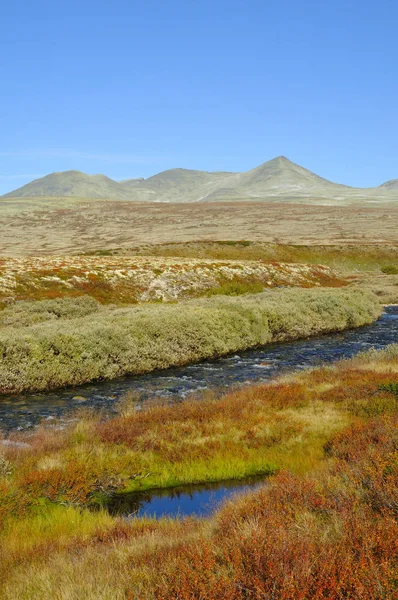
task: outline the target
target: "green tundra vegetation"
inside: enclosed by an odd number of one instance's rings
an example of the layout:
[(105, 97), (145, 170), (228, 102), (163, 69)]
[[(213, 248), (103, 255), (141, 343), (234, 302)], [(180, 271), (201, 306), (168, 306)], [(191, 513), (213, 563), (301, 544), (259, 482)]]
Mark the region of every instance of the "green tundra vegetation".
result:
[(31, 301), (19, 301), (5, 307), (0, 313), (0, 328), (9, 327), (24, 327), (51, 320), (62, 319), (71, 319), (81, 317), (98, 311), (101, 305), (92, 297), (86, 295), (74, 298), (60, 298), (51, 300)]
[(393, 275), (397, 275), (398, 273), (398, 266), (396, 265), (385, 265), (387, 266), (383, 266), (381, 270), (385, 274)]
[[(276, 600), (392, 600), (397, 597), (398, 563), (394, 541), (397, 537), (398, 470), (397, 465), (398, 345), (381, 352), (370, 351), (348, 361), (279, 378), (267, 384), (214, 393), (173, 404), (151, 399), (137, 409), (136, 397), (128, 395), (120, 401), (116, 418), (94, 411), (77, 412), (69, 423), (45, 422), (33, 431), (0, 434), (0, 599), (8, 600), (261, 600), (268, 598)], [(398, 301), (398, 246), (284, 246), (243, 240), (147, 246), (131, 250), (150, 265), (151, 256), (250, 261), (281, 267), (278, 262), (330, 266), (337, 275), (315, 274), (310, 288), (263, 289), (266, 282), (251, 277), (218, 278), (214, 286), (196, 292), (207, 297), (124, 306), (107, 280), (90, 271), (85, 280), (79, 269), (67, 272), (80, 286), (77, 297), (68, 280), (59, 276), (70, 264), (61, 259), (52, 260), (54, 273), (34, 265), (20, 274), (22, 279), (32, 272), (29, 290), (16, 281), (17, 296), (5, 291), (0, 313), (0, 394), (16, 394), (145, 372), (211, 358), (276, 341), (292, 340), (363, 325), (378, 319), (383, 304)], [(267, 477), (267, 486), (233, 499), (208, 519), (126, 519), (111, 515), (105, 508), (116, 493), (243, 478), (254, 475)], [(93, 253), (108, 257), (128, 254), (126, 250), (107, 249)]]
[(381, 314), (381, 306), (374, 294), (350, 288), (334, 289), (319, 288), (307, 289), (273, 289), (262, 293), (234, 297), (220, 295), (176, 303), (140, 305), (125, 308), (101, 307), (92, 299), (84, 298), (14, 304), (0, 313), (0, 393), (43, 390), (101, 379), (109, 379), (126, 374), (136, 374), (224, 355), (271, 342), (296, 339), (363, 325), (374, 321)]
[[(145, 245), (133, 247), (130, 251), (116, 248), (107, 250), (107, 254), (117, 255), (130, 252), (135, 255), (194, 258), (221, 260), (249, 260), (276, 261), (306, 264), (323, 264), (341, 271), (349, 272), (362, 271), (379, 271), (387, 266), (395, 270), (398, 265), (398, 246), (390, 244), (330, 244), (324, 245), (320, 244), (304, 245), (269, 243), (250, 241), (246, 240), (236, 241), (209, 241), (185, 242)], [(92, 254), (101, 254), (101, 250), (92, 252)]]
[[(5, 600), (46, 600), (51, 597), (60, 600), (231, 600), (273, 598), (277, 600), (337, 599), (390, 600), (396, 598), (398, 575), (395, 541), (397, 537), (398, 429), (397, 413), (398, 345), (381, 352), (370, 351), (351, 360), (278, 379), (271, 384), (235, 389), (218, 398), (207, 396), (168, 406), (150, 403), (139, 412), (126, 399), (118, 416), (109, 419), (98, 414), (85, 414), (62, 429), (44, 425), (30, 433), (12, 432), (0, 455), (0, 597)], [(268, 485), (231, 500), (210, 519), (126, 519), (112, 516), (97, 504), (127, 490), (246, 476), (255, 472), (268, 475)]]
[[(194, 258), (199, 259), (252, 261), (267, 264), (280, 262), (301, 265), (326, 265), (334, 270), (338, 279), (347, 278), (351, 285), (375, 292), (383, 304), (398, 303), (398, 246), (391, 244), (357, 244), (300, 245), (256, 242), (245, 240), (237, 241), (228, 240), (224, 241), (205, 241), (142, 245), (134, 247), (129, 250), (118, 248), (105, 250), (111, 256), (125, 255), (163, 257), (176, 257), (187, 259)], [(87, 253), (101, 256), (102, 250)], [(332, 285), (326, 281), (324, 285)]]

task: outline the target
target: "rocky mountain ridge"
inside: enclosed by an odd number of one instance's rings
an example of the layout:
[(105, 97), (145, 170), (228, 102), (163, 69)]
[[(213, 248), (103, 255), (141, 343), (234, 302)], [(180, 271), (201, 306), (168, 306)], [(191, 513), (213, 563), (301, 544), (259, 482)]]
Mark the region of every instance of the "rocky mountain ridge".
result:
[(246, 172), (209, 172), (177, 168), (164, 171), (146, 179), (129, 179), (118, 182), (103, 175), (90, 175), (76, 171), (68, 171), (49, 174), (3, 196), (2, 198), (55, 197), (91, 198), (145, 202), (207, 202), (230, 201), (292, 201), (306, 199), (316, 201), (338, 203), (342, 201), (377, 201), (386, 202), (398, 200), (398, 180), (392, 180), (374, 188), (356, 188), (332, 182), (319, 176), (284, 157), (280, 156)]

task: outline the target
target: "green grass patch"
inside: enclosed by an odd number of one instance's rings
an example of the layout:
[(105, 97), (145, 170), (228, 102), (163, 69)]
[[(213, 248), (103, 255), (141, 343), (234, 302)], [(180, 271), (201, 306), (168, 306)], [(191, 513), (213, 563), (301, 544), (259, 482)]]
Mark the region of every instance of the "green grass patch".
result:
[(381, 271), (385, 274), (391, 275), (395, 275), (398, 274), (398, 266), (392, 265), (386, 265), (381, 268)]
[[(172, 243), (149, 245), (131, 248), (131, 252), (137, 255), (194, 258), (241, 260), (259, 260), (267, 262), (274, 261), (313, 264), (322, 264), (346, 273), (374, 271), (378, 272), (384, 266), (398, 262), (398, 245), (359, 244), (319, 245), (299, 245), (227, 240), (227, 241), (207, 241)], [(120, 252), (126, 254), (126, 249)]]
[(389, 383), (381, 384), (379, 389), (382, 391), (388, 392), (398, 397), (398, 383), (394, 382), (387, 382)]
[(223, 283), (217, 287), (211, 288), (206, 292), (206, 296), (208, 297), (220, 295), (235, 296), (246, 294), (255, 294), (260, 293), (264, 291), (264, 284), (257, 282), (243, 281), (237, 279)]

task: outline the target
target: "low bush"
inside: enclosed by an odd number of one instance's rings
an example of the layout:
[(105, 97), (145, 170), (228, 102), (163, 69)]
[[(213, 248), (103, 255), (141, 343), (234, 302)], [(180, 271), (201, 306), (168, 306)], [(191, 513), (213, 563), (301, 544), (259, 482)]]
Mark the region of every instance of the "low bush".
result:
[(385, 274), (393, 275), (398, 274), (398, 266), (392, 265), (386, 265), (381, 268), (381, 271)]
[(227, 240), (223, 241), (220, 241), (216, 242), (216, 244), (229, 246), (248, 247), (250, 246), (252, 242), (247, 240), (240, 240), (236, 241), (232, 240)]
[(9, 476), (12, 472), (12, 467), (10, 462), (1, 454), (0, 455), (0, 478)]
[(52, 300), (30, 301), (18, 301), (6, 307), (0, 314), (0, 326), (23, 327), (50, 320), (61, 319), (71, 319), (89, 315), (99, 310), (100, 304), (93, 298), (89, 296), (82, 296), (74, 298), (61, 298)]
[[(398, 397), (374, 396), (370, 398), (366, 397), (355, 400), (348, 404), (348, 407), (353, 414), (363, 417), (371, 417), (383, 414), (396, 412), (398, 407)], [(379, 389), (383, 389), (382, 384)]]
[(394, 382), (388, 382), (388, 383), (380, 385), (380, 390), (383, 391), (393, 394), (398, 397), (398, 383)]
[[(397, 442), (397, 418), (379, 419), (348, 429), (333, 440), (329, 451), (336, 460), (324, 477), (299, 478), (286, 473), (280, 474), (269, 487), (230, 503), (219, 514), (215, 531), (210, 537), (182, 544), (168, 555), (157, 552), (159, 567), (153, 596), (159, 600), (194, 600), (235, 600), (269, 598), (280, 600), (332, 599), (391, 600), (397, 596), (397, 570), (395, 540), (398, 533), (397, 523), (394, 515), (397, 499), (397, 469), (394, 454)], [(138, 598), (132, 589), (131, 599)]]
[(234, 279), (234, 280), (226, 282), (217, 287), (212, 288), (207, 291), (206, 296), (210, 297), (213, 296), (219, 295), (236, 296), (246, 294), (255, 294), (260, 293), (264, 291), (264, 284), (260, 282), (241, 281), (238, 279)]

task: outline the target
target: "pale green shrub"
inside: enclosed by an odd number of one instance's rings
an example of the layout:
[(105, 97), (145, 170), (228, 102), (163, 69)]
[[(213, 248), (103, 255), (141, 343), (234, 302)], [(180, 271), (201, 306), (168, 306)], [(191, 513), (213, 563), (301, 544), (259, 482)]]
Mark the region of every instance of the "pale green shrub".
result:
[(75, 319), (62, 318), (28, 327), (4, 328), (0, 333), (0, 393), (13, 393), (25, 390), (42, 390), (104, 378), (109, 379), (125, 374), (137, 374), (219, 356), (271, 342), (298, 338), (363, 325), (372, 321), (379, 316), (381, 309), (375, 296), (358, 290), (284, 289), (243, 297), (219, 297), (187, 301), (169, 305), (149, 305), (111, 310), (103, 310)]
[(0, 478), (10, 476), (12, 472), (12, 466), (10, 462), (3, 454), (0, 454)]
[(371, 348), (368, 350), (358, 353), (356, 357), (358, 359), (363, 363), (371, 363), (375, 361), (387, 360), (388, 361), (396, 361), (398, 358), (398, 344), (389, 344), (386, 348), (382, 349)]
[(63, 318), (75, 318), (87, 315), (92, 313), (98, 311), (101, 305), (93, 298), (89, 296), (82, 296), (75, 298), (61, 298), (52, 300), (32, 301), (19, 301), (6, 307), (0, 314), (0, 326), (23, 327), (31, 325), (45, 321)]
[(394, 265), (386, 265), (381, 268), (381, 270), (384, 274), (393, 275), (398, 274), (398, 266)]

